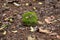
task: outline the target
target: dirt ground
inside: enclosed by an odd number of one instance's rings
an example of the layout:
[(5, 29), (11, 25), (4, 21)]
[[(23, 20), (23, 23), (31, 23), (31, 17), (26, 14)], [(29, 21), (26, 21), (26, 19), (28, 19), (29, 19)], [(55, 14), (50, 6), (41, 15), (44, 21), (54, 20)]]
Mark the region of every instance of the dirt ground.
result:
[[(0, 0), (0, 40), (60, 40), (60, 0)], [(34, 26), (30, 27), (32, 26), (27, 26), (22, 24), (22, 19), (21, 21), (22, 17), (22, 14), (28, 11), (33, 11), (37, 13), (38, 19), (38, 24)], [(6, 24), (9, 26), (1, 30), (1, 26), (5, 24)]]

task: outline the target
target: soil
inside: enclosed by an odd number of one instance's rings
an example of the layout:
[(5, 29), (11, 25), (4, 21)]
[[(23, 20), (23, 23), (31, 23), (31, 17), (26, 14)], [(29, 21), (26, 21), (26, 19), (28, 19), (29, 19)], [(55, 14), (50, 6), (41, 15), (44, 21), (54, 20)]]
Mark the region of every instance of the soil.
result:
[[(60, 40), (60, 0), (0, 0), (0, 27), (4, 24), (8, 24), (8, 27), (5, 28), (1, 31), (0, 29), (0, 40)], [(38, 17), (38, 21), (42, 22), (44, 23), (40, 23), (34, 26), (33, 27), (35, 31), (33, 32), (29, 31), (31, 30), (30, 26), (27, 26), (22, 24), (22, 19), (21, 21), (22, 17), (22, 14), (28, 11), (32, 11), (36, 12)], [(38, 28), (42, 28), (41, 27), (45, 30), (48, 30), (53, 33), (57, 33), (56, 34), (52, 34), (44, 32), (40, 32), (42, 31)], [(4, 35), (3, 32), (6, 31), (6, 32)], [(11, 19), (11, 20), (8, 19), (12, 18)]]

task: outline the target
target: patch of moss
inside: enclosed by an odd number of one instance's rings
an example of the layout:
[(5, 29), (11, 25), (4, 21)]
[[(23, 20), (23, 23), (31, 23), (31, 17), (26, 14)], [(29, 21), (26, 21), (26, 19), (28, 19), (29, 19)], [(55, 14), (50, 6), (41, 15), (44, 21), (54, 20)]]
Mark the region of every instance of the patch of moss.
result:
[(22, 14), (22, 20), (25, 25), (33, 25), (37, 24), (38, 17), (37, 16), (35, 12), (24, 12), (26, 13)]

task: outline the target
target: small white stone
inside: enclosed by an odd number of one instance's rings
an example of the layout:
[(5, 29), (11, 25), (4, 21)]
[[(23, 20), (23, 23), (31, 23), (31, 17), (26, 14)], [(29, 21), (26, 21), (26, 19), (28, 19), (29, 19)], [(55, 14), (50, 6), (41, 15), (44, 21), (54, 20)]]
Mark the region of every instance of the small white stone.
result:
[(35, 31), (33, 27), (30, 27), (31, 30), (29, 31), (34, 32)]
[(40, 3), (40, 5), (44, 3), (40, 2), (38, 2), (39, 5)]
[(21, 5), (15, 2), (13, 3), (15, 6), (19, 6)]
[(14, 33), (18, 32), (17, 31), (16, 29), (15, 31), (11, 31)]
[(36, 7), (34, 7), (32, 8), (36, 10)]
[(26, 3), (26, 6), (30, 5), (28, 4), (30, 3)]
[(5, 36), (6, 32), (6, 31), (4, 31), (3, 33)]

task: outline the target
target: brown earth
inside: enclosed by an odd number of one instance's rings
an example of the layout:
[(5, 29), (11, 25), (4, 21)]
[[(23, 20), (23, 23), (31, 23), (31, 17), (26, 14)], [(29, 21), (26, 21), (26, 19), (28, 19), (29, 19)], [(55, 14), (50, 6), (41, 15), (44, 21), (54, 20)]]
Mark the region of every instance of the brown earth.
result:
[[(8, 27), (3, 29), (4, 30), (0, 30), (0, 40), (60, 40), (60, 0), (0, 0), (0, 26), (4, 24), (8, 24)], [(38, 23), (40, 24), (38, 24), (33, 27), (34, 29), (33, 33), (32, 31), (29, 30), (33, 30), (31, 28), (22, 24), (22, 19), (21, 21), (22, 17), (22, 15), (25, 11), (26, 13), (28, 11), (33, 11), (37, 13), (38, 17)], [(7, 19), (10, 18), (11, 16), (12, 20)], [(4, 32), (6, 31), (6, 32), (4, 35), (3, 32)], [(42, 28), (42, 30), (39, 29)]]

